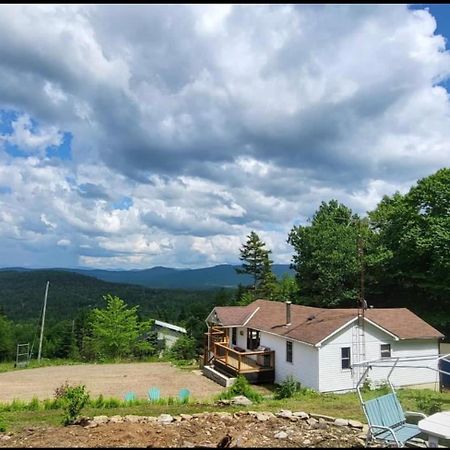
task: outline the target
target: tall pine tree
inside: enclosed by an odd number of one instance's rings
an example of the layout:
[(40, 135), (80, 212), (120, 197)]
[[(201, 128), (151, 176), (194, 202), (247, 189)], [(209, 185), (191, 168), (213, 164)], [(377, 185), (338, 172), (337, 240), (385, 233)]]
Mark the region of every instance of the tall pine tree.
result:
[(269, 282), (272, 262), (269, 258), (271, 251), (265, 248), (265, 244), (254, 231), (252, 231), (247, 237), (247, 242), (240, 248), (240, 260), (243, 261), (241, 268), (236, 268), (237, 273), (250, 275), (253, 279), (252, 289), (255, 295), (265, 280)]

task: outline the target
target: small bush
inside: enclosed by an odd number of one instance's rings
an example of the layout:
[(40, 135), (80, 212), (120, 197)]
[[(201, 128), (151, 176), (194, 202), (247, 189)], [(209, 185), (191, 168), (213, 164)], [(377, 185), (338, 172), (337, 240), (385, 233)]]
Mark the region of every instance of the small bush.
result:
[(67, 380), (64, 383), (56, 388), (54, 392), (54, 398), (56, 399), (60, 399), (65, 397), (66, 393), (67, 390), (70, 386)]
[(292, 375), (289, 375), (281, 384), (276, 387), (275, 392), (274, 398), (277, 399), (291, 398), (292, 397), (301, 390), (301, 383), (295, 380)]
[(89, 394), (86, 390), (84, 385), (79, 385), (77, 386), (68, 386), (62, 398), (63, 400), (63, 407), (64, 411), (63, 424), (68, 425), (74, 423), (79, 416), (82, 409), (89, 401)]
[(259, 402), (263, 400), (263, 396), (253, 388), (252, 388), (247, 379), (243, 376), (239, 375), (233, 385), (228, 388), (219, 395), (218, 399), (229, 399), (235, 396), (242, 395), (254, 402)]
[(431, 393), (418, 393), (416, 400), (416, 404), (418, 409), (428, 415), (434, 414), (434, 413), (442, 411), (442, 399), (430, 392)]

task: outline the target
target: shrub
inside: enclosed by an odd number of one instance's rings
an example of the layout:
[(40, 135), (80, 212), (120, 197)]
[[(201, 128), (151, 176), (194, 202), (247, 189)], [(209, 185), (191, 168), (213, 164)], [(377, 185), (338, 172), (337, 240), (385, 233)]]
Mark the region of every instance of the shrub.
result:
[(242, 395), (255, 402), (259, 402), (263, 400), (263, 396), (253, 388), (251, 386), (246, 378), (242, 375), (238, 375), (233, 385), (229, 387), (223, 392), (219, 395), (218, 399), (229, 399), (235, 396)]
[(0, 432), (5, 432), (6, 430), (6, 424), (3, 417), (1, 415), (0, 418)]
[(60, 399), (64, 398), (67, 390), (70, 386), (67, 380), (63, 383), (63, 384), (57, 387), (54, 392), (54, 398), (56, 399)]
[(187, 335), (183, 335), (175, 342), (171, 348), (166, 351), (167, 355), (170, 359), (181, 361), (191, 361), (196, 358), (196, 341), (192, 337)]
[(79, 385), (75, 386), (68, 386), (65, 390), (65, 392), (62, 398), (63, 400), (63, 407), (64, 411), (63, 424), (68, 425), (74, 423), (79, 416), (82, 409), (86, 404), (89, 400), (89, 394), (86, 390), (84, 385)]
[(274, 398), (277, 399), (291, 398), (298, 392), (300, 391), (301, 387), (301, 383), (294, 379), (292, 375), (289, 375), (281, 384), (276, 387), (275, 392)]
[(416, 399), (416, 404), (418, 409), (428, 415), (434, 414), (434, 413), (442, 411), (442, 399), (437, 396), (430, 393), (425, 392), (423, 393), (418, 393)]

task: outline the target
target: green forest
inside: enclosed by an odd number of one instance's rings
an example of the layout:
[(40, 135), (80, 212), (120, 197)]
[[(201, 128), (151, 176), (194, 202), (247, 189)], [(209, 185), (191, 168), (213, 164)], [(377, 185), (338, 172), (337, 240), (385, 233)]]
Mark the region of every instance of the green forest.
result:
[[(246, 305), (258, 297), (322, 307), (354, 307), (361, 301), (376, 308), (387, 307), (405, 307), (414, 312), (449, 337), (450, 333), (450, 169), (444, 168), (420, 180), (406, 192), (384, 197), (373, 210), (362, 218), (345, 205), (334, 199), (321, 203), (306, 225), (294, 225), (286, 238), (293, 250), (291, 263), (295, 276), (285, 275), (280, 279), (275, 276), (272, 269), (271, 251), (254, 230), (249, 235), (238, 256), (243, 264), (236, 271), (252, 281), (250, 285), (241, 285), (236, 289), (201, 290), (161, 289), (107, 282), (68, 271), (46, 270), (0, 272), (0, 360), (13, 360), (17, 343), (36, 343), (46, 282), (50, 283), (43, 355), (47, 357), (71, 357), (95, 359), (96, 351), (87, 344), (95, 333), (101, 309), (106, 307), (108, 295), (123, 299), (125, 308), (130, 307), (138, 320), (133, 326), (144, 332), (138, 325), (157, 319), (185, 326), (200, 351), (206, 316), (215, 305)], [(136, 345), (136, 357), (145, 355)]]

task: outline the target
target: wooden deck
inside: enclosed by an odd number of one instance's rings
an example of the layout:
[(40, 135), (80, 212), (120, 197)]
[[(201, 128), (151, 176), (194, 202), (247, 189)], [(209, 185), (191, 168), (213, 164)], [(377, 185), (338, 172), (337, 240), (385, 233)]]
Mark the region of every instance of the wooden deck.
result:
[(275, 371), (274, 367), (275, 359), (275, 352), (271, 350), (261, 351), (239, 351), (234, 349), (229, 346), (229, 339), (223, 328), (214, 326), (205, 335), (205, 354), (204, 363), (213, 365), (215, 369), (229, 376), (235, 377), (238, 375), (244, 375), (250, 382), (257, 383), (273, 383)]
[(216, 369), (226, 374), (234, 377), (238, 375), (244, 375), (250, 382), (257, 383), (271, 383), (274, 379), (274, 351), (255, 351), (239, 352), (229, 347), (225, 344), (215, 343), (214, 346), (215, 347), (213, 364)]

